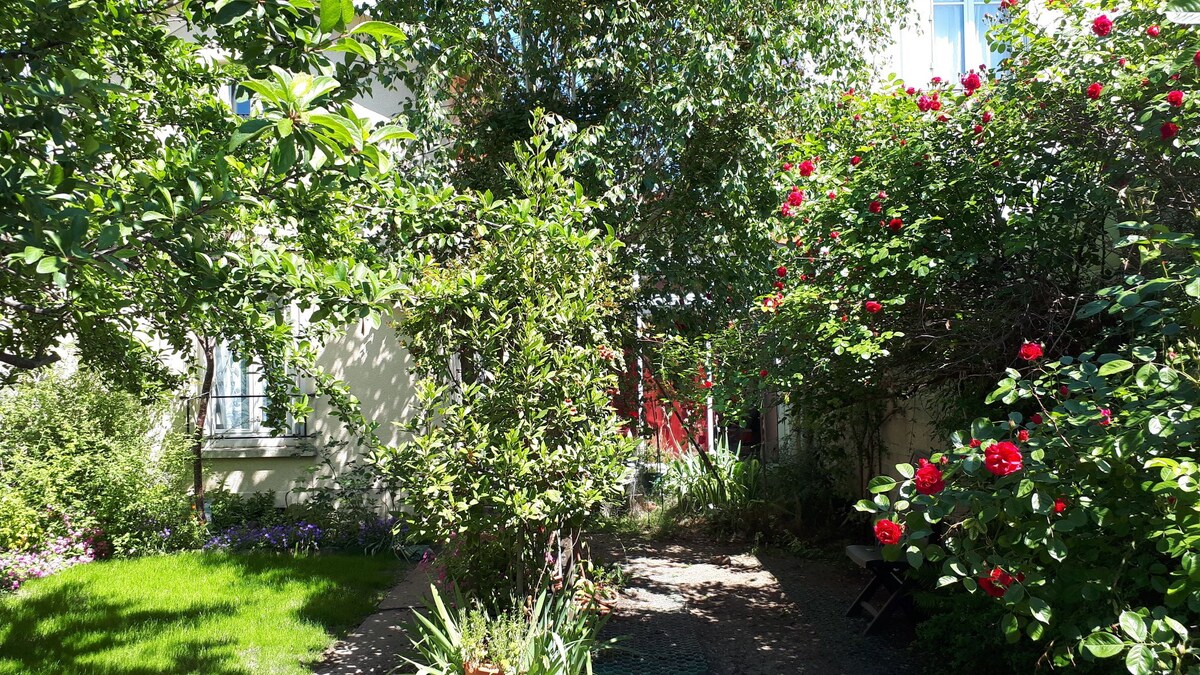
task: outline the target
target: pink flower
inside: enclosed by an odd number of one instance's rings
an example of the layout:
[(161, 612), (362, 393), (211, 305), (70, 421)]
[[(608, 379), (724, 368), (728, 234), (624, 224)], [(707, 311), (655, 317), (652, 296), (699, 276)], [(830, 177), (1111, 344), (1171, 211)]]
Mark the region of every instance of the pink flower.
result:
[(1111, 420), (1112, 415), (1111, 410), (1107, 408), (1101, 408), (1099, 411), (1101, 418), (1099, 422), (1100, 426), (1106, 427), (1111, 425), (1112, 419)]
[(785, 162), (782, 166), (782, 170), (786, 172), (791, 170), (793, 166), (790, 162)]
[(1172, 90), (1167, 94), (1166, 99), (1169, 104), (1175, 107), (1181, 107), (1184, 101), (1184, 93), (1180, 90)]
[(804, 193), (796, 187), (794, 185), (787, 197), (787, 204), (793, 206), (800, 206), (804, 201)]
[(965, 94), (969, 96), (971, 95), (982, 86), (981, 80), (978, 74), (972, 72), (961, 78), (960, 82), (964, 89)]
[(1111, 31), (1114, 23), (1105, 15), (1101, 15), (1092, 21), (1092, 32), (1099, 37), (1107, 36)]
[(1160, 33), (1160, 29), (1158, 25), (1150, 25), (1146, 30), (1147, 35), (1151, 37), (1158, 37)]
[(798, 173), (803, 177), (810, 177), (813, 173), (815, 169), (815, 166), (811, 160), (803, 160), (797, 167)]

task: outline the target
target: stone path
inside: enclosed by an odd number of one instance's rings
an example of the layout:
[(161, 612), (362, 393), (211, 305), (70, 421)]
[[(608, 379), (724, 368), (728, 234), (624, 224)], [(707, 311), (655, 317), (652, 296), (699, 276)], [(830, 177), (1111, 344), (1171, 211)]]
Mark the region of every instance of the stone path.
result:
[[(635, 541), (622, 543), (609, 536), (590, 542), (595, 557), (621, 564), (628, 582), (603, 638), (618, 637), (618, 647), (601, 654), (595, 664), (596, 675), (912, 675), (918, 672), (909, 659), (905, 646), (912, 639), (911, 627), (902, 617), (877, 636), (861, 636), (866, 619), (844, 617), (845, 611), (868, 578), (848, 561), (765, 556), (760, 559), (741, 550), (698, 541), (676, 542)], [(402, 664), (400, 654), (410, 643), (400, 627), (410, 621), (412, 608), (421, 608), (430, 583), (425, 575), (412, 570), (358, 629), (332, 648), (314, 672), (323, 675), (387, 674)]]
[(677, 673), (723, 675), (772, 675), (796, 673), (862, 675), (908, 675), (915, 672), (903, 646), (912, 638), (903, 619), (880, 635), (863, 637), (864, 619), (844, 617), (845, 610), (868, 579), (849, 563), (788, 558), (758, 558), (735, 549), (700, 542), (672, 543), (640, 541), (626, 545), (600, 544), (593, 549), (621, 564), (629, 579), (614, 618), (605, 629), (606, 636), (627, 636), (618, 649), (600, 656), (596, 665), (597, 675)]

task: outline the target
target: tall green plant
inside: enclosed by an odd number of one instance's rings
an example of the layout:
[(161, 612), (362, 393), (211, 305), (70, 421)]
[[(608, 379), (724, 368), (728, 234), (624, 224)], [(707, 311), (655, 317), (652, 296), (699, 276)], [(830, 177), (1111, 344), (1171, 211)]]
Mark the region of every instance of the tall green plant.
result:
[(489, 193), (468, 193), (456, 199), (444, 227), (460, 233), (453, 247), (438, 250), (439, 262), (420, 255), (412, 257), (396, 325), (416, 363), (418, 408), (413, 418), (402, 425), (410, 440), (381, 453), (379, 458), (406, 500), (415, 534), (454, 548), (446, 560), (458, 581), (485, 595), (495, 591), (524, 593), (535, 585), (557, 532), (577, 529), (597, 507), (618, 494), (617, 482), (632, 447), (610, 408), (607, 390), (615, 385), (616, 359), (610, 347), (620, 339), (613, 318), (619, 295), (610, 264), (617, 244), (598, 221), (600, 204), (586, 198), (581, 187), (564, 174), (572, 126), (552, 118), (537, 117), (532, 139), (521, 145), (509, 174), (519, 196), (499, 201)]

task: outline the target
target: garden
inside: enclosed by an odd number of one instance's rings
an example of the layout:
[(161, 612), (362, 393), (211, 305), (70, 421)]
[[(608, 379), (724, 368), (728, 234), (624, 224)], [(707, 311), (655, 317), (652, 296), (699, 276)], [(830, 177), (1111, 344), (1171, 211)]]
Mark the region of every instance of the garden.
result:
[[(16, 0), (0, 12), (0, 673), (329, 673), (375, 618), (391, 637), (369, 672), (482, 675), (643, 672), (1200, 673), (1200, 463), (1196, 443), (1200, 369), (1200, 29), (1186, 9), (1150, 0), (1007, 0), (988, 6), (985, 45), (998, 59), (952, 76), (909, 81), (887, 73), (888, 49), (915, 16), (906, 0), (802, 2), (353, 2), (349, 0)], [(904, 611), (871, 638), (841, 604), (865, 582), (842, 549), (864, 543), (903, 584)], [(241, 423), (256, 434), (226, 449), (231, 385), (258, 407)], [(399, 588), (417, 589), (421, 607), (387, 605)]]

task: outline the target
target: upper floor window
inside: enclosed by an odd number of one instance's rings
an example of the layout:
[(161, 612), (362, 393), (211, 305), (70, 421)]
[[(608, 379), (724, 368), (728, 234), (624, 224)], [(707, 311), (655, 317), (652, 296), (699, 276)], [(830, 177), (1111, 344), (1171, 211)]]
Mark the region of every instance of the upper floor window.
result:
[(1007, 54), (994, 51), (988, 45), (985, 34), (1000, 14), (999, 0), (984, 1), (976, 0), (933, 0), (933, 74), (955, 82), (959, 75), (985, 64), (989, 70), (995, 68)]

